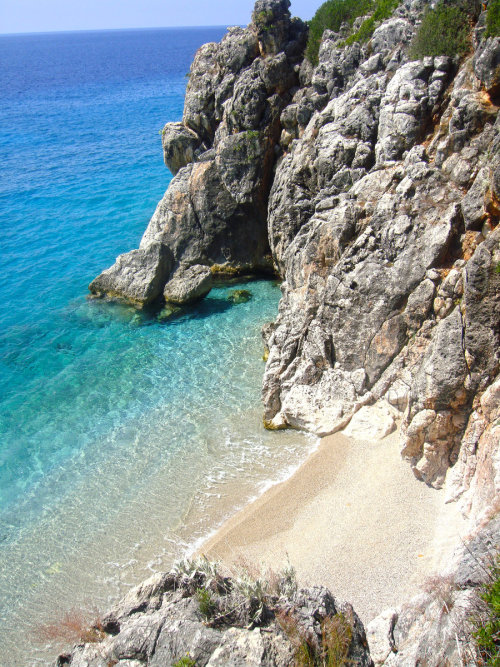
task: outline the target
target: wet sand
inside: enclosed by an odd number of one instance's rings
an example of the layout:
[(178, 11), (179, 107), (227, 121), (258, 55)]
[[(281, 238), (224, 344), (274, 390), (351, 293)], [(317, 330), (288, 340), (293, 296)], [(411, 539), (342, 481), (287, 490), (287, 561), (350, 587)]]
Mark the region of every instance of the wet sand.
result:
[(300, 585), (326, 585), (338, 599), (349, 600), (365, 623), (386, 607), (398, 605), (417, 592), (419, 584), (450, 556), (456, 542), (466, 531), (455, 504), (444, 505), (444, 492), (430, 488), (415, 478), (408, 463), (400, 458), (397, 432), (377, 441), (354, 440), (339, 433), (322, 439), (319, 447), (290, 479), (273, 487), (254, 502), (227, 521), (215, 535), (205, 542), (200, 552), (231, 567), (242, 560), (255, 566), (279, 569), (288, 560), (295, 567)]

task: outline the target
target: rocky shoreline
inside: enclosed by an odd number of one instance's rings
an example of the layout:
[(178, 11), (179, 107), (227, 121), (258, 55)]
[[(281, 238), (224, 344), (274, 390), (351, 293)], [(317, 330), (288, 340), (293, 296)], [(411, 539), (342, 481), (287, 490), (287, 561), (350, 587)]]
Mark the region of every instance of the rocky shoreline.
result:
[[(369, 430), (375, 439), (393, 431), (396, 421), (402, 421), (401, 454), (421, 482), (445, 490), (447, 501), (458, 503), (471, 535), (434, 588), (401, 609), (385, 612), (369, 626), (368, 639), (371, 653), (349, 654), (352, 664), (403, 665), (476, 664), (466, 654), (467, 620), (485, 576), (485, 563), (498, 549), (498, 505), (500, 478), (500, 226), (500, 37), (486, 37), (486, 2), (471, 26), (471, 52), (462, 58), (446, 56), (409, 60), (408, 48), (430, 1), (402, 0), (366, 43), (349, 42), (346, 24), (338, 32), (324, 31), (316, 68), (304, 56), (308, 27), (290, 16), (288, 0), (257, 0), (249, 28), (231, 28), (219, 44), (207, 44), (198, 51), (191, 68), (182, 123), (168, 123), (162, 134), (165, 162), (175, 176), (150, 222), (138, 249), (123, 255), (89, 285), (95, 297), (125, 299), (140, 306), (164, 301), (181, 305), (205, 296), (215, 276), (273, 271), (283, 279), (278, 319), (263, 331), (268, 354), (263, 384), (264, 422), (267, 428), (295, 427), (323, 435), (348, 427), (352, 435)], [(114, 612), (118, 625), (103, 625), (112, 636), (95, 647), (80, 647), (58, 664), (127, 666), (172, 664), (190, 652), (198, 665), (235, 664), (268, 665), (290, 664), (269, 643), (285, 641), (273, 600), (270, 625), (227, 626), (209, 646), (195, 638), (204, 634), (195, 596), (200, 587), (225, 596), (203, 580), (195, 589), (183, 579), (165, 576), (130, 593), (142, 602)], [(366, 641), (354, 614), (344, 612), (350, 620), (351, 651), (365, 650)], [(324, 619), (338, 614), (313, 611), (315, 640), (321, 646)], [(294, 593), (289, 604), (302, 610), (299, 598), (317, 593)], [(190, 629), (184, 641), (178, 630), (185, 623)], [(365, 17), (358, 18), (351, 29), (358, 30)], [(335, 604), (322, 598), (321, 609)]]

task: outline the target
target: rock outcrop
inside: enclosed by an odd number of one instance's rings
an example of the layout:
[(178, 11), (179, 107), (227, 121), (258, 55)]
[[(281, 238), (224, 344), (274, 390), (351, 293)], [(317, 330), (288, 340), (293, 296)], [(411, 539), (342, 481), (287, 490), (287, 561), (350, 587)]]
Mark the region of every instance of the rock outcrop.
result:
[(338, 604), (325, 588), (314, 588), (281, 594), (279, 583), (274, 594), (262, 592), (257, 585), (253, 591), (246, 579), (244, 588), (235, 581), (218, 575), (214, 576), (196, 570), (187, 574), (175, 573), (157, 574), (133, 590), (98, 623), (95, 629), (100, 633), (101, 642), (76, 646), (71, 653), (59, 656), (56, 666), (99, 667), (112, 664), (118, 667), (171, 666), (188, 657), (198, 667), (262, 667), (290, 667), (299, 651), (311, 656), (327, 657), (330, 643), (337, 652), (334, 657), (344, 659), (348, 664), (363, 667), (372, 667), (363, 626), (350, 604)]
[[(496, 63), (500, 53), (500, 39), (484, 39), (477, 29), (475, 53), (463, 62), (444, 56), (407, 62), (406, 49), (425, 3), (402, 2), (392, 18), (377, 28), (368, 46), (352, 45), (340, 48), (340, 34), (325, 32), (319, 54), (319, 64), (313, 72), (302, 71), (305, 83), (282, 114), (284, 154), (278, 162), (269, 201), (269, 239), (275, 267), (284, 280), (279, 315), (267, 343), (269, 350), (263, 389), (266, 424), (271, 428), (290, 426), (325, 434), (345, 427), (360, 408), (383, 400), (398, 409), (403, 423), (402, 453), (420, 479), (439, 487), (457, 460), (474, 400), (494, 379), (499, 370), (500, 308), (498, 172), (500, 161), (500, 129), (496, 80), (489, 65)], [(310, 114), (298, 112), (307, 98)]]
[[(195, 275), (192, 266), (210, 267), (214, 273), (271, 271), (271, 261), (267, 233), (267, 205), (277, 145), (281, 131), (280, 114), (292, 98), (291, 91), (299, 82), (298, 73), (307, 35), (306, 26), (298, 19), (292, 19), (288, 10), (290, 0), (260, 0), (256, 3), (251, 24), (245, 29), (231, 27), (220, 43), (206, 44), (199, 49), (190, 70), (182, 123), (168, 123), (162, 133), (165, 162), (175, 176), (158, 206), (141, 241), (139, 250), (120, 256), (113, 267), (105, 271), (91, 283), (90, 290), (94, 295), (125, 299), (140, 305), (162, 300), (166, 283), (187, 283)], [(194, 285), (185, 289), (188, 302), (197, 291)], [(183, 292), (175, 292), (175, 302), (180, 303)], [(167, 285), (165, 298), (169, 298), (170, 289)]]

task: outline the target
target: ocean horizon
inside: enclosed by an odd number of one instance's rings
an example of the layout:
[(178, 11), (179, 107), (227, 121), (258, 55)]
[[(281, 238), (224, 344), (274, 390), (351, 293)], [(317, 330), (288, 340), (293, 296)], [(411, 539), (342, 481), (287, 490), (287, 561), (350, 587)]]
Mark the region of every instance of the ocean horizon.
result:
[[(203, 302), (170, 319), (165, 312), (88, 299), (88, 283), (120, 254), (135, 248), (172, 176), (163, 163), (160, 134), (165, 122), (181, 120), (188, 71), (195, 51), (203, 43), (220, 40), (226, 27), (168, 28), (73, 31), (0, 35), (0, 152), (0, 211), (2, 225), (0, 294), (0, 666), (48, 664), (63, 646), (41, 640), (41, 629), (75, 608), (97, 607), (101, 613), (133, 585), (187, 553), (227, 517), (273, 482), (287, 476), (305, 457), (316, 439), (296, 432), (270, 432), (263, 429), (260, 389), (263, 372), (261, 326), (277, 316), (280, 289), (276, 282), (260, 280), (218, 285)], [(249, 302), (234, 305), (229, 296), (242, 285), (253, 294)]]

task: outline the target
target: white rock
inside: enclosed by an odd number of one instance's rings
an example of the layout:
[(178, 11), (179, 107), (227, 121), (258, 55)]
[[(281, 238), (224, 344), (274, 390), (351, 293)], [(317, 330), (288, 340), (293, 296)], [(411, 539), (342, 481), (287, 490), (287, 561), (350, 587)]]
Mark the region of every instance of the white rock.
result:
[(388, 435), (396, 429), (396, 421), (394, 415), (394, 410), (384, 401), (371, 406), (363, 406), (352, 418), (348, 426), (343, 430), (344, 434), (350, 437), (361, 439), (379, 440)]

